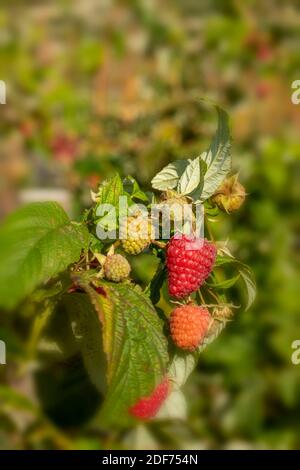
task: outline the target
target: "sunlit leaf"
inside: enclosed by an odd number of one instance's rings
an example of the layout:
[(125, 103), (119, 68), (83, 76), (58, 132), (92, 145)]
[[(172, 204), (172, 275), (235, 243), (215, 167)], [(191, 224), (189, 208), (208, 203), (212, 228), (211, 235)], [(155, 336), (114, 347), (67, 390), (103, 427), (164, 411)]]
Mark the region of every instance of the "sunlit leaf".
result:
[(172, 189), (176, 188), (180, 178), (184, 172), (189, 163), (189, 160), (178, 160), (168, 165), (162, 170), (152, 179), (151, 183), (153, 188), (159, 190), (164, 191), (168, 189)]
[(218, 114), (218, 127), (209, 150), (201, 157), (207, 166), (207, 170), (205, 174), (203, 188), (201, 196), (201, 200), (203, 201), (210, 197), (217, 189), (231, 169), (231, 162), (230, 149), (231, 145), (230, 140), (230, 133), (228, 121), (228, 116), (226, 112), (220, 108), (216, 107)]
[(178, 183), (177, 189), (179, 193), (187, 195), (190, 194), (197, 189), (197, 196), (201, 197), (200, 196), (202, 191), (204, 180), (206, 168), (206, 164), (203, 160), (204, 154), (201, 156), (196, 158), (189, 163), (184, 172), (181, 176)]

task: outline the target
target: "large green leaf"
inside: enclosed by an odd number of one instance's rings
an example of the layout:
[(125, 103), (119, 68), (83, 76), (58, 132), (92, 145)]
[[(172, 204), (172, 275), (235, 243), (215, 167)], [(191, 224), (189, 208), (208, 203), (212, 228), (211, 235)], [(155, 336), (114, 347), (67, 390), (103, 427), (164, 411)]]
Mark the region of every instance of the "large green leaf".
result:
[(205, 174), (203, 187), (201, 196), (201, 200), (203, 201), (209, 198), (215, 192), (231, 169), (231, 158), (230, 151), (231, 143), (229, 126), (228, 121), (228, 116), (226, 112), (220, 108), (216, 107), (218, 114), (218, 126), (209, 150), (202, 155), (201, 157), (207, 166), (207, 170)]
[(74, 279), (89, 295), (103, 325), (103, 344), (107, 359), (107, 370), (108, 390), (107, 397), (102, 410), (102, 417), (109, 421), (121, 423), (123, 419), (127, 419), (127, 411), (139, 398), (150, 394), (166, 373), (168, 358), (166, 340), (162, 332), (162, 324), (153, 306), (147, 297), (139, 290), (128, 284), (114, 284), (101, 282), (97, 292), (91, 285), (88, 279), (84, 276), (77, 274)]
[(42, 203), (33, 203), (23, 207), (9, 217), (0, 230), (0, 306), (9, 309), (14, 308), (23, 298), (31, 293), (37, 286), (66, 269), (71, 264), (79, 260), (82, 249), (87, 249), (88, 239), (88, 231), (84, 226), (71, 222), (62, 208), (56, 202), (46, 202)]

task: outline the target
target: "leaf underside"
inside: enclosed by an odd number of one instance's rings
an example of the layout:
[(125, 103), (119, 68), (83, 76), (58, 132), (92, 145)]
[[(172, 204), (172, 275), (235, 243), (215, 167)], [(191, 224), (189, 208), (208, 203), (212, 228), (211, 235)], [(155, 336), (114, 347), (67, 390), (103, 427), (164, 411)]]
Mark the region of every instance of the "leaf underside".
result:
[(168, 165), (164, 168), (152, 179), (151, 183), (153, 188), (159, 190), (164, 191), (168, 189), (175, 189), (181, 176), (184, 172), (189, 163), (189, 160), (178, 160)]
[(218, 116), (218, 126), (209, 149), (198, 157), (192, 160), (179, 160), (168, 165), (164, 168), (151, 180), (152, 188), (163, 191), (170, 189), (175, 189), (181, 194), (190, 194), (196, 204), (203, 202), (214, 194), (224, 179), (230, 171), (232, 163), (230, 154), (231, 142), (230, 132), (227, 113), (216, 105)]
[(220, 108), (216, 107), (218, 114), (218, 127), (208, 152), (206, 152), (204, 157), (202, 157), (207, 166), (207, 170), (205, 174), (203, 188), (201, 196), (201, 200), (204, 201), (214, 194), (228, 173), (230, 172), (232, 163), (230, 154), (231, 142), (228, 120), (228, 116), (226, 112)]
[(168, 374), (174, 381), (179, 388), (184, 385), (196, 366), (200, 355), (208, 345), (214, 341), (220, 334), (225, 327), (228, 322), (215, 319), (212, 324), (208, 333), (199, 346), (196, 351), (191, 353), (187, 353), (182, 351), (176, 353), (171, 363)]

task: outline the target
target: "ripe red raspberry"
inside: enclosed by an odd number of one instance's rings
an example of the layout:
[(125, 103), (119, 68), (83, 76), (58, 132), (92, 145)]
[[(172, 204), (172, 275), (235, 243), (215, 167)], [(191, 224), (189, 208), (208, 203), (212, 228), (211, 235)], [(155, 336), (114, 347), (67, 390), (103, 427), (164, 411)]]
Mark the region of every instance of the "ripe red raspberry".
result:
[(130, 408), (129, 412), (134, 416), (139, 419), (145, 420), (155, 417), (168, 395), (170, 390), (170, 386), (169, 379), (166, 377), (155, 389), (152, 394), (146, 397), (140, 399), (135, 405)]
[(197, 237), (183, 235), (178, 237), (173, 237), (169, 242), (167, 246), (166, 257), (166, 261), (168, 272), (168, 285), (170, 295), (179, 298), (186, 296), (195, 291), (200, 287), (211, 272), (214, 264), (217, 250), (215, 245), (205, 239), (195, 238)]
[(207, 333), (211, 321), (211, 317), (209, 311), (203, 307), (192, 305), (178, 306), (171, 314), (170, 319), (170, 329), (172, 338), (175, 344), (180, 348), (192, 351), (198, 347)]

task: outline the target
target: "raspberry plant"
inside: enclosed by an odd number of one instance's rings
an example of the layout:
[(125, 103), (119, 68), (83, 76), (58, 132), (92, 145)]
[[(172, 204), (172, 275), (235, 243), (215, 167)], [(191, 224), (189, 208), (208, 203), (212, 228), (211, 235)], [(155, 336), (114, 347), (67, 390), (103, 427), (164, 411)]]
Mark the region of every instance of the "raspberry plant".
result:
[[(123, 425), (136, 419), (183, 417), (185, 406), (181, 388), (196, 365), (199, 355), (220, 333), (233, 316), (235, 307), (230, 300), (231, 289), (238, 282), (244, 282), (246, 293), (245, 309), (250, 306), (255, 296), (255, 283), (250, 269), (231, 254), (226, 242), (214, 240), (211, 228), (212, 222), (217, 222), (220, 211), (231, 212), (239, 208), (245, 197), (245, 191), (235, 176), (231, 176), (230, 134), (227, 114), (217, 106), (218, 126), (209, 149), (194, 159), (175, 161), (164, 168), (152, 180), (153, 193), (145, 193), (131, 176), (122, 180), (118, 174), (102, 183), (96, 193), (92, 193), (93, 206), (84, 213), (81, 222), (72, 221), (56, 202), (34, 203), (20, 209), (9, 217), (3, 225), (0, 234), (0, 306), (8, 311), (17, 308), (22, 301), (37, 306), (38, 313), (34, 321), (35, 345), (38, 338), (49, 337), (48, 325), (58, 310), (69, 326), (68, 341), (64, 336), (64, 331), (52, 328), (51, 341), (58, 345), (62, 355), (71, 356), (73, 350), (79, 350), (91, 381), (105, 399), (101, 411), (102, 422)], [(204, 208), (205, 241), (194, 234), (192, 224), (188, 233), (177, 234), (172, 224), (171, 240), (157, 240), (153, 234), (150, 207), (153, 201), (170, 205), (174, 203), (189, 204), (193, 214), (199, 204)], [(138, 256), (144, 249), (158, 259), (157, 271), (149, 284), (143, 288), (130, 277), (130, 256)], [(125, 224), (133, 223), (126, 240), (119, 240), (118, 233), (121, 227), (114, 215), (120, 215), (119, 199), (122, 195), (130, 208), (142, 202), (149, 213), (130, 215)], [(99, 239), (99, 228), (106, 229), (113, 237), (108, 239)], [(104, 213), (99, 210), (105, 204), (110, 204), (110, 210)], [(186, 245), (192, 241), (196, 245), (187, 252)], [(144, 233), (141, 228), (140, 220), (144, 221)], [(172, 223), (177, 218), (176, 212), (172, 217)]]

